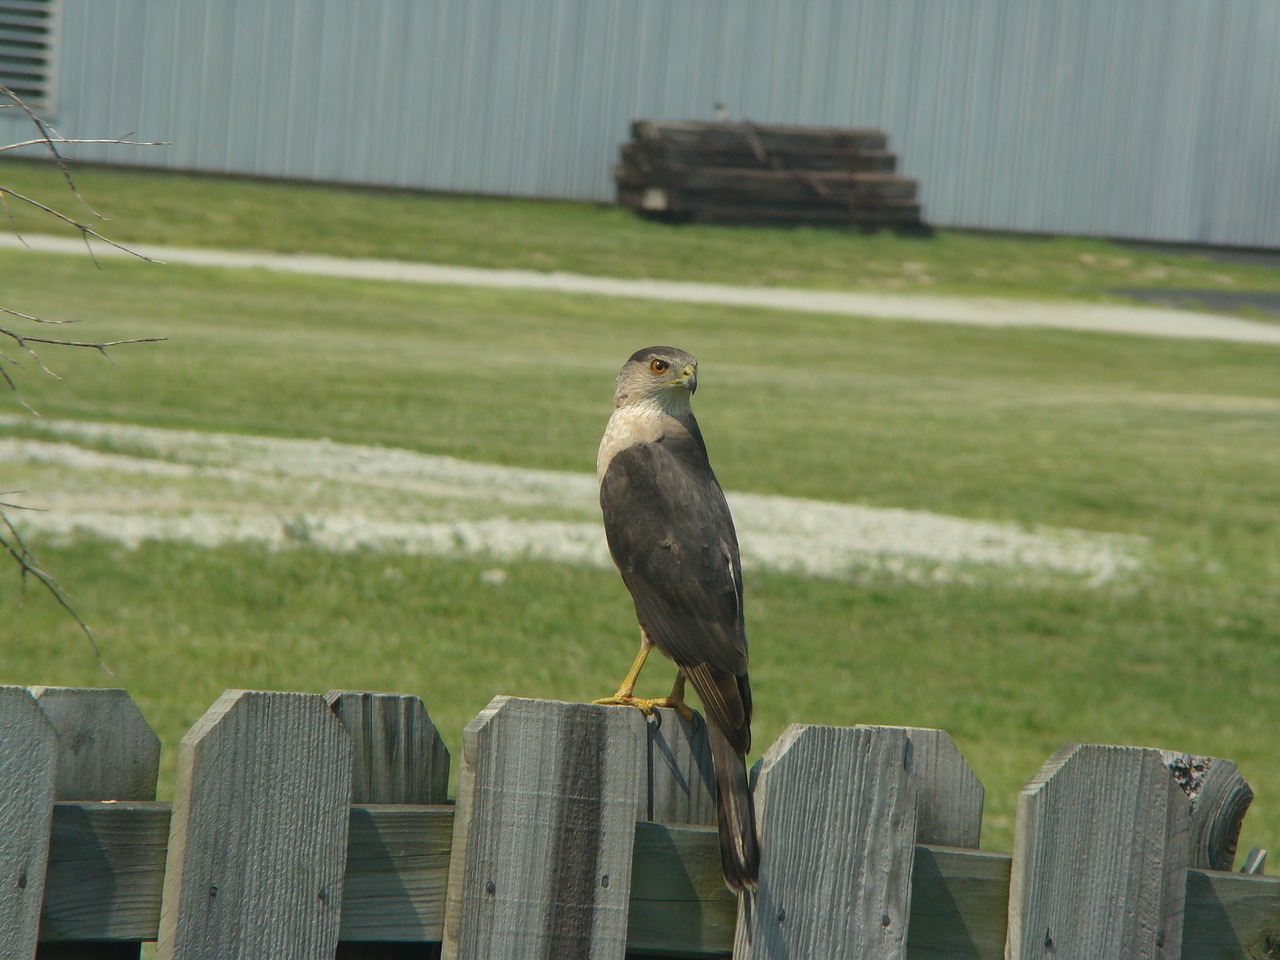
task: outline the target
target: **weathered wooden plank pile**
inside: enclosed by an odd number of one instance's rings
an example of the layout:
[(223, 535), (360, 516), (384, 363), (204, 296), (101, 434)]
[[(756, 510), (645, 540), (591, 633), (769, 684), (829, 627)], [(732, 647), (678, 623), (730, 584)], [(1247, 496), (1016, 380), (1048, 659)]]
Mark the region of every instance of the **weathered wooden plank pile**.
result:
[(1051, 956), (1112, 960), (1181, 960), (1272, 955), (1280, 937), (1280, 878), (1229, 873), (1240, 823), (1253, 793), (1230, 761), (1123, 746), (1069, 745), (1048, 761), (1020, 793), (1013, 855), (978, 851), (984, 790), (946, 732), (914, 728), (791, 725), (764, 755), (754, 782), (763, 855), (758, 888), (738, 899), (721, 882), (706, 728), (665, 709), (648, 719), (634, 709), (498, 697), (465, 728), (456, 805), (446, 798), (450, 758), (420, 699), (407, 695), (336, 691), (327, 694), (227, 691), (181, 740), (173, 803), (155, 801), (158, 741), (124, 690), (0, 687), (0, 957), (138, 957), (139, 942), (157, 940), (160, 960), (222, 957), (369, 960), (442, 955), (446, 958), (616, 958), (629, 954), (700, 957), (1038, 960)]
[(675, 122), (639, 120), (632, 123), (632, 140), (621, 146), (621, 158), (615, 169), (618, 203), (648, 216), (675, 221), (734, 224), (817, 225), (918, 233), (929, 231), (923, 221), (917, 181), (896, 174), (896, 156), (888, 151), (888, 134), (878, 130), (758, 124), (745, 122)]

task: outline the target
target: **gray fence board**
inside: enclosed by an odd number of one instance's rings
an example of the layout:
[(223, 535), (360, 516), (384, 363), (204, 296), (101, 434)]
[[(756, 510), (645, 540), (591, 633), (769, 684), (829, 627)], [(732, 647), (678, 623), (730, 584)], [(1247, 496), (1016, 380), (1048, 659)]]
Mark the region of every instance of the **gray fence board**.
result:
[(26, 688), (0, 685), (0, 960), (28, 960), (35, 955), (49, 846), (57, 763), (57, 738), (53, 727)]
[(637, 742), (644, 745), (643, 767), (647, 775), (641, 779), (643, 793), (637, 818), (662, 823), (717, 824), (714, 773), (704, 718), (698, 714), (692, 722), (685, 721), (675, 710), (660, 707), (648, 718), (636, 708), (621, 708), (637, 733)]
[(917, 787), (917, 808), (916, 843), (976, 849), (979, 845), (983, 812), (984, 788), (948, 733), (938, 729), (903, 727), (889, 727), (904, 731), (910, 746), (908, 768)]
[(350, 835), (347, 855), (340, 934), (341, 940), (385, 945), (383, 956), (396, 956), (399, 943), (442, 940), (454, 817), (452, 805), (356, 805), (352, 806)]
[[(408, 876), (391, 869), (390, 849), (413, 848), (422, 865), (447, 867), (451, 844), (416, 828), (416, 819), (406, 810), (401, 818), (375, 820), (367, 807), (353, 807), (344, 885), (341, 937), (359, 943), (340, 946), (336, 960), (401, 960), (406, 954), (406, 944), (420, 940), (425, 929), (441, 931), (446, 884), (437, 882), (431, 868)], [(414, 695), (331, 690), (324, 698), (342, 722), (352, 742), (353, 804), (444, 804), (447, 799), (449, 754), (422, 701)], [(373, 923), (359, 924), (359, 905), (367, 901), (400, 903), (401, 910), (374, 916)], [(420, 912), (411, 906), (414, 901), (435, 899), (441, 910)], [(411, 890), (407, 884), (425, 879)]]
[(442, 738), (419, 697), (399, 694), (333, 690), (324, 696), (348, 732), (353, 748), (352, 803), (439, 804), (447, 800), (450, 758)]
[(1216, 870), (1232, 870), (1243, 820), (1254, 798), (1252, 790), (1232, 761), (1171, 751), (1162, 751), (1162, 755), (1173, 777), (1190, 801), (1190, 848), (1188, 866)]
[[(30, 690), (58, 734), (58, 769), (54, 797), (60, 801), (143, 801), (154, 800), (159, 767), (160, 742), (125, 689), (110, 688), (35, 687)], [(80, 895), (95, 887), (88, 882), (115, 882), (111, 863), (101, 856), (85, 862), (67, 863), (62, 851), (51, 848), (47, 884), (55, 884), (54, 871), (70, 869), (79, 882), (65, 887)], [(40, 960), (133, 960), (141, 954), (138, 943), (79, 943), (65, 950), (44, 946), (39, 953)], [(81, 895), (71, 899), (52, 899), (46, 894), (41, 916), (41, 940), (73, 928), (85, 905)]]
[(908, 931), (907, 960), (1005, 960), (1011, 857), (1007, 854), (918, 845), (913, 869), (911, 911)]
[[(631, 709), (499, 699), (468, 730), (460, 804), (349, 803), (350, 781), (329, 808), (349, 822), (349, 844), (269, 780), (281, 776), (304, 795), (307, 764), (345, 776), (364, 761), (371, 767), (362, 790), (385, 798), (432, 779), (404, 751), (437, 748), (420, 702), (410, 696), (339, 691), (328, 698), (350, 721), (350, 734), (324, 699), (313, 695), (228, 693), (185, 738), (176, 805), (138, 800), (51, 801), (61, 754), (77, 741), (85, 789), (101, 790), (111, 744), (131, 744), (151, 758), (155, 744), (123, 692), (73, 690), (0, 688), (0, 793), (26, 782), (45, 783), (45, 801), (0, 805), (5, 825), (34, 826), (30, 838), (0, 860), (0, 923), (2, 956), (32, 956), (32, 925), (12, 893), (31, 889), (35, 861), (47, 862), (38, 957), (79, 957), (90, 940), (103, 957), (132, 955), (138, 941), (163, 937), (162, 905), (174, 907), (174, 863), (253, 860), (238, 913), (248, 931), (277, 875), (301, 864), (300, 899), (280, 898), (270, 915), (282, 932), (275, 951), (308, 956), (299, 926), (318, 908), (308, 895), (333, 858), (343, 874), (340, 957), (431, 956), (444, 934), (449, 877), (462, 884), (478, 847), (498, 852), (478, 874), (486, 899), (512, 886), (508, 927), (482, 916), (489, 943), (518, 940), (515, 956), (656, 954), (717, 957), (733, 948), (739, 900), (722, 885), (715, 827), (678, 821), (708, 807), (701, 724), (680, 722), (668, 710), (650, 719)], [(1186, 868), (1229, 847), (1250, 791), (1229, 761), (1127, 747), (1071, 747), (1054, 756), (1021, 797), (1015, 857), (946, 845), (978, 837), (982, 789), (946, 734), (934, 729), (793, 727), (770, 751), (756, 778), (767, 863), (758, 892), (744, 899), (756, 954), (905, 956), (909, 960), (995, 960), (1007, 956), (1172, 957), (1264, 956), (1280, 939), (1280, 879)], [(201, 843), (199, 803), (218, 792), (191, 785), (230, 779), (262, 787), (225, 789), (215, 812), (229, 824)], [(606, 922), (590, 936), (559, 940), (544, 934), (586, 914), (603, 901)], [(255, 944), (193, 942), (189, 954), (254, 956)], [(265, 818), (294, 839), (280, 844), (251, 825)], [(910, 877), (901, 879), (910, 815), (917, 842), (910, 847)], [(895, 921), (893, 908), (909, 885), (909, 917)], [(605, 849), (611, 883), (607, 888), (592, 849)], [(217, 895), (199, 907), (225, 921)], [(543, 883), (535, 877), (573, 872), (569, 883)], [(606, 888), (626, 897), (625, 905), (598, 899)], [(567, 855), (562, 870), (545, 868), (558, 851)], [(26, 856), (27, 887), (12, 871)], [(623, 861), (631, 865), (625, 882), (612, 882)], [(236, 900), (235, 877), (218, 892)], [(1044, 939), (1027, 936), (1047, 916)], [(626, 910), (625, 939), (618, 937), (619, 911)], [(642, 812), (677, 822), (635, 821)], [(632, 830), (629, 851), (616, 850)]]
[(444, 941), (445, 958), (623, 958), (625, 944), (642, 750), (629, 711), (600, 706), (497, 697), (464, 731)]
[(332, 958), (337, 945), (350, 815), (351, 745), (343, 727), (321, 696), (310, 694), (227, 691), (182, 739), (175, 790), (158, 945), (158, 957), (223, 956), (267, 960), (278, 956)]
[[(56, 803), (45, 900), (78, 904), (74, 920), (51, 938), (70, 945), (86, 939), (154, 940), (158, 926), (170, 806), (162, 803)], [(641, 823), (637, 825), (628, 951), (683, 956), (724, 956), (732, 947), (737, 900), (722, 884), (715, 829), (707, 827)], [(918, 845), (915, 856), (907, 960), (1003, 960), (1009, 894), (1010, 854)], [(385, 859), (363, 864), (365, 895), (344, 905), (344, 929), (349, 917), (360, 931), (376, 929), (382, 917), (400, 924), (411, 914), (422, 918), (421, 926), (402, 926), (395, 931), (401, 940), (440, 940), (443, 906), (439, 899), (445, 882), (454, 808), (376, 805), (352, 808), (352, 850), (362, 847), (361, 831), (403, 840), (385, 847)], [(1265, 956), (1268, 941), (1280, 936), (1280, 878), (1194, 870), (1188, 871), (1183, 960), (1219, 960), (1223, 957)], [(641, 878), (651, 878), (655, 888), (646, 895)], [(87, 868), (78, 874), (71, 868), (77, 863)], [(42, 950), (49, 944), (42, 929)]]
[[(732, 941), (737, 899), (724, 885), (718, 848), (714, 774), (704, 718), (698, 716), (690, 723), (672, 709), (660, 708), (647, 717), (635, 708), (617, 707), (630, 722), (644, 751), (641, 804), (637, 824), (627, 923), (627, 949), (641, 953), (672, 952), (691, 956), (705, 950), (713, 952)], [(660, 828), (659, 824), (704, 825), (702, 832), (684, 833)], [(708, 900), (721, 909), (706, 909)]]
[(1190, 802), (1171, 776), (1161, 751), (1132, 747), (1068, 745), (1053, 756), (1019, 794), (1009, 902), (1008, 957), (1012, 960), (1026, 960), (1052, 955), (1063, 960), (1159, 960), (1180, 957), (1187, 867), (1189, 862)]
[(57, 783), (55, 788), (57, 800), (151, 800), (155, 798), (159, 766), (160, 742), (127, 692), (116, 688), (32, 687), (31, 692), (56, 730), (59, 738)]
[(40, 932), (42, 954), (50, 944), (75, 944), (61, 956), (76, 956), (84, 941), (155, 940), (158, 929), (170, 823), (169, 804), (139, 801), (58, 802), (54, 808), (48, 869)]
[(905, 957), (916, 830), (916, 785), (907, 769), (909, 741), (902, 728), (872, 727), (847, 728), (793, 725), (765, 752), (755, 785), (762, 856), (757, 890), (740, 898), (734, 956), (740, 960), (788, 956), (835, 960), (850, 956), (896, 960)]

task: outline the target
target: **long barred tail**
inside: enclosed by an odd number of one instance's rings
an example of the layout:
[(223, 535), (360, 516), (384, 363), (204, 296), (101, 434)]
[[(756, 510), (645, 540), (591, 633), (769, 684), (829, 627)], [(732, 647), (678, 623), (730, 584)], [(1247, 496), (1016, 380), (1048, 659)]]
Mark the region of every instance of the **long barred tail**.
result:
[(707, 724), (717, 787), (719, 842), (725, 882), (737, 892), (753, 887), (758, 877), (760, 858), (753, 803), (748, 783), (745, 761), (715, 724)]

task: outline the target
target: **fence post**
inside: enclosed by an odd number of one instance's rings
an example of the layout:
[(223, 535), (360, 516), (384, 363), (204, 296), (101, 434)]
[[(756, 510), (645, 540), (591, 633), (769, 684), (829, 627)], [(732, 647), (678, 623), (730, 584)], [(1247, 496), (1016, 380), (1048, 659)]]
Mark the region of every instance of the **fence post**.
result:
[(279, 958), (332, 958), (337, 946), (350, 812), (351, 744), (340, 722), (319, 694), (230, 691), (223, 694), (182, 740), (178, 763), (157, 951), (161, 960), (194, 957), (235, 957), (246, 960)]
[(31, 960), (36, 951), (49, 845), (57, 765), (57, 737), (52, 725), (29, 692), (20, 686), (0, 686), (0, 960)]
[[(410, 695), (334, 690), (324, 696), (348, 732), (353, 748), (352, 804), (372, 804), (445, 804), (447, 797), (450, 756), (421, 699)], [(423, 927), (434, 924), (438, 932), (443, 922), (444, 885), (406, 891), (402, 878), (388, 868), (388, 849), (420, 843), (420, 837), (401, 834), (391, 837), (379, 832), (365, 807), (354, 806), (343, 897), (344, 911), (337, 960), (405, 960), (436, 955), (436, 945), (417, 941)], [(362, 896), (385, 901), (389, 892), (400, 894), (403, 909), (393, 914), (382, 912), (374, 925), (357, 925), (349, 920)], [(447, 857), (447, 852), (420, 850), (421, 855)], [(429, 910), (415, 909), (411, 901), (433, 904)]]
[(1013, 960), (1050, 957), (1059, 960), (1153, 960), (1180, 957), (1186, 873), (1189, 857), (1189, 801), (1171, 775), (1160, 750), (1131, 747), (1070, 744), (1058, 751), (1024, 787), (1018, 799), (1012, 867), (1006, 957)]
[[(129, 695), (124, 689), (99, 688), (32, 687), (31, 692), (59, 735), (55, 799), (62, 801), (154, 801), (159, 764), (160, 742)], [(92, 904), (81, 898), (98, 898), (112, 882), (112, 864), (84, 859), (84, 849), (76, 857), (64, 856), (56, 846), (51, 849), (49, 879), (57, 879), (59, 873), (66, 875), (66, 882), (50, 883), (49, 888), (65, 892), (65, 897), (44, 899), (41, 923), (42, 938), (77, 939), (79, 919)], [(140, 956), (140, 944), (129, 942), (78, 942), (72, 943), (43, 942), (38, 953), (39, 960), (81, 960), (123, 960)]]
[(464, 731), (442, 956), (467, 960), (489, 958), (624, 958), (627, 918), (642, 750), (627, 711), (602, 706), (496, 697)]
[(810, 959), (857, 957), (861, 960), (905, 957), (917, 817), (916, 785), (909, 772), (911, 742), (902, 728), (791, 725), (766, 753), (759, 766), (755, 787), (762, 855), (759, 884), (754, 894), (741, 897), (733, 958), (803, 957)]

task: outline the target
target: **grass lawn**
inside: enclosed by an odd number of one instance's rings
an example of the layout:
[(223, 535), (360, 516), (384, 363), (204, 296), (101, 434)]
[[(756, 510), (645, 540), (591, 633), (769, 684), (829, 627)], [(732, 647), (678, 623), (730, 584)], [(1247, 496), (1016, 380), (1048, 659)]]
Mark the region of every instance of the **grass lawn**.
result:
[[(10, 364), (26, 400), (49, 417), (377, 443), (495, 463), (591, 472), (617, 366), (638, 345), (674, 341), (702, 358), (698, 413), (726, 488), (1145, 536), (1144, 569), (1101, 586), (981, 570), (965, 580), (921, 583), (877, 573), (835, 581), (756, 572), (747, 583), (758, 753), (790, 722), (907, 724), (948, 728), (988, 789), (985, 846), (1010, 849), (1016, 791), (1057, 746), (1075, 740), (1161, 746), (1233, 758), (1258, 793), (1242, 843), (1275, 848), (1280, 837), (1280, 766), (1274, 752), (1275, 688), (1280, 672), (1280, 353), (1269, 347), (1058, 332), (983, 329), (489, 290), (437, 288), (104, 261), (0, 250), (6, 307), (82, 322), (85, 337), (169, 336), (169, 342), (118, 349), (114, 360), (44, 351), (61, 382)], [(579, 699), (609, 693), (630, 661), (635, 633), (630, 603), (616, 573), (561, 565), (513, 562), (502, 585), (481, 578), (491, 561), (153, 543), (132, 551), (100, 540), (37, 548), (102, 635), (114, 677), (103, 675), (73, 624), (45, 597), (29, 591), (18, 628), (17, 576), (0, 574), (0, 678), (9, 683), (124, 685), (165, 741), (162, 793), (170, 790), (178, 738), (225, 687), (392, 689), (421, 695), (456, 755), (463, 725), (496, 693)], [(592, 207), (423, 198), (138, 175), (153, 197), (110, 186), (127, 175), (92, 171), (80, 178), (85, 189), (126, 206), (112, 235), (138, 240), (236, 245), (264, 209), (288, 221), (253, 244), (288, 250), (315, 229), (314, 250), (408, 257), (397, 217), (419, 216), (418, 237), (435, 236), (437, 204), (457, 225), (452, 247), (417, 244), (421, 258), (531, 266), (542, 248), (552, 252), (545, 268), (619, 273), (636, 247), (663, 259), (654, 274), (820, 286), (863, 283), (802, 254), (807, 246), (849, 263), (875, 257), (936, 256), (937, 289), (965, 289), (985, 256), (999, 263), (1003, 250), (1104, 250), (1074, 241), (1032, 243), (947, 236), (936, 242), (826, 234), (660, 228)], [(1045, 265), (1034, 284), (984, 277), (983, 293), (1067, 295), (1075, 288)], [(24, 489), (23, 472), (0, 463), (0, 490)], [(123, 229), (136, 204), (153, 208), (136, 235)], [(1115, 281), (1084, 270), (1087, 297)], [(646, 674), (651, 689), (666, 690), (668, 672)], [(702, 243), (721, 250), (710, 263), (695, 251)], [(352, 224), (322, 232), (317, 216)], [(201, 210), (208, 223), (184, 221), (185, 210)], [(40, 434), (34, 417), (16, 431)]]
[[(91, 166), (74, 174), (79, 189), (109, 221), (92, 221), (115, 241), (299, 252), (626, 277), (648, 277), (768, 286), (988, 295), (1045, 299), (1114, 299), (1106, 291), (1119, 287), (1189, 288), (1227, 291), (1280, 289), (1280, 272), (1169, 252), (1152, 252), (1099, 240), (1018, 236), (972, 235), (943, 230), (933, 239), (857, 235), (823, 229), (675, 228), (646, 221), (625, 210), (606, 205), (433, 195), (409, 192), (275, 183)], [(49, 201), (78, 220), (94, 217), (70, 195), (55, 169), (45, 163), (0, 159), (0, 187)], [(28, 231), (53, 231), (49, 217), (13, 200), (8, 204), (18, 227)]]

